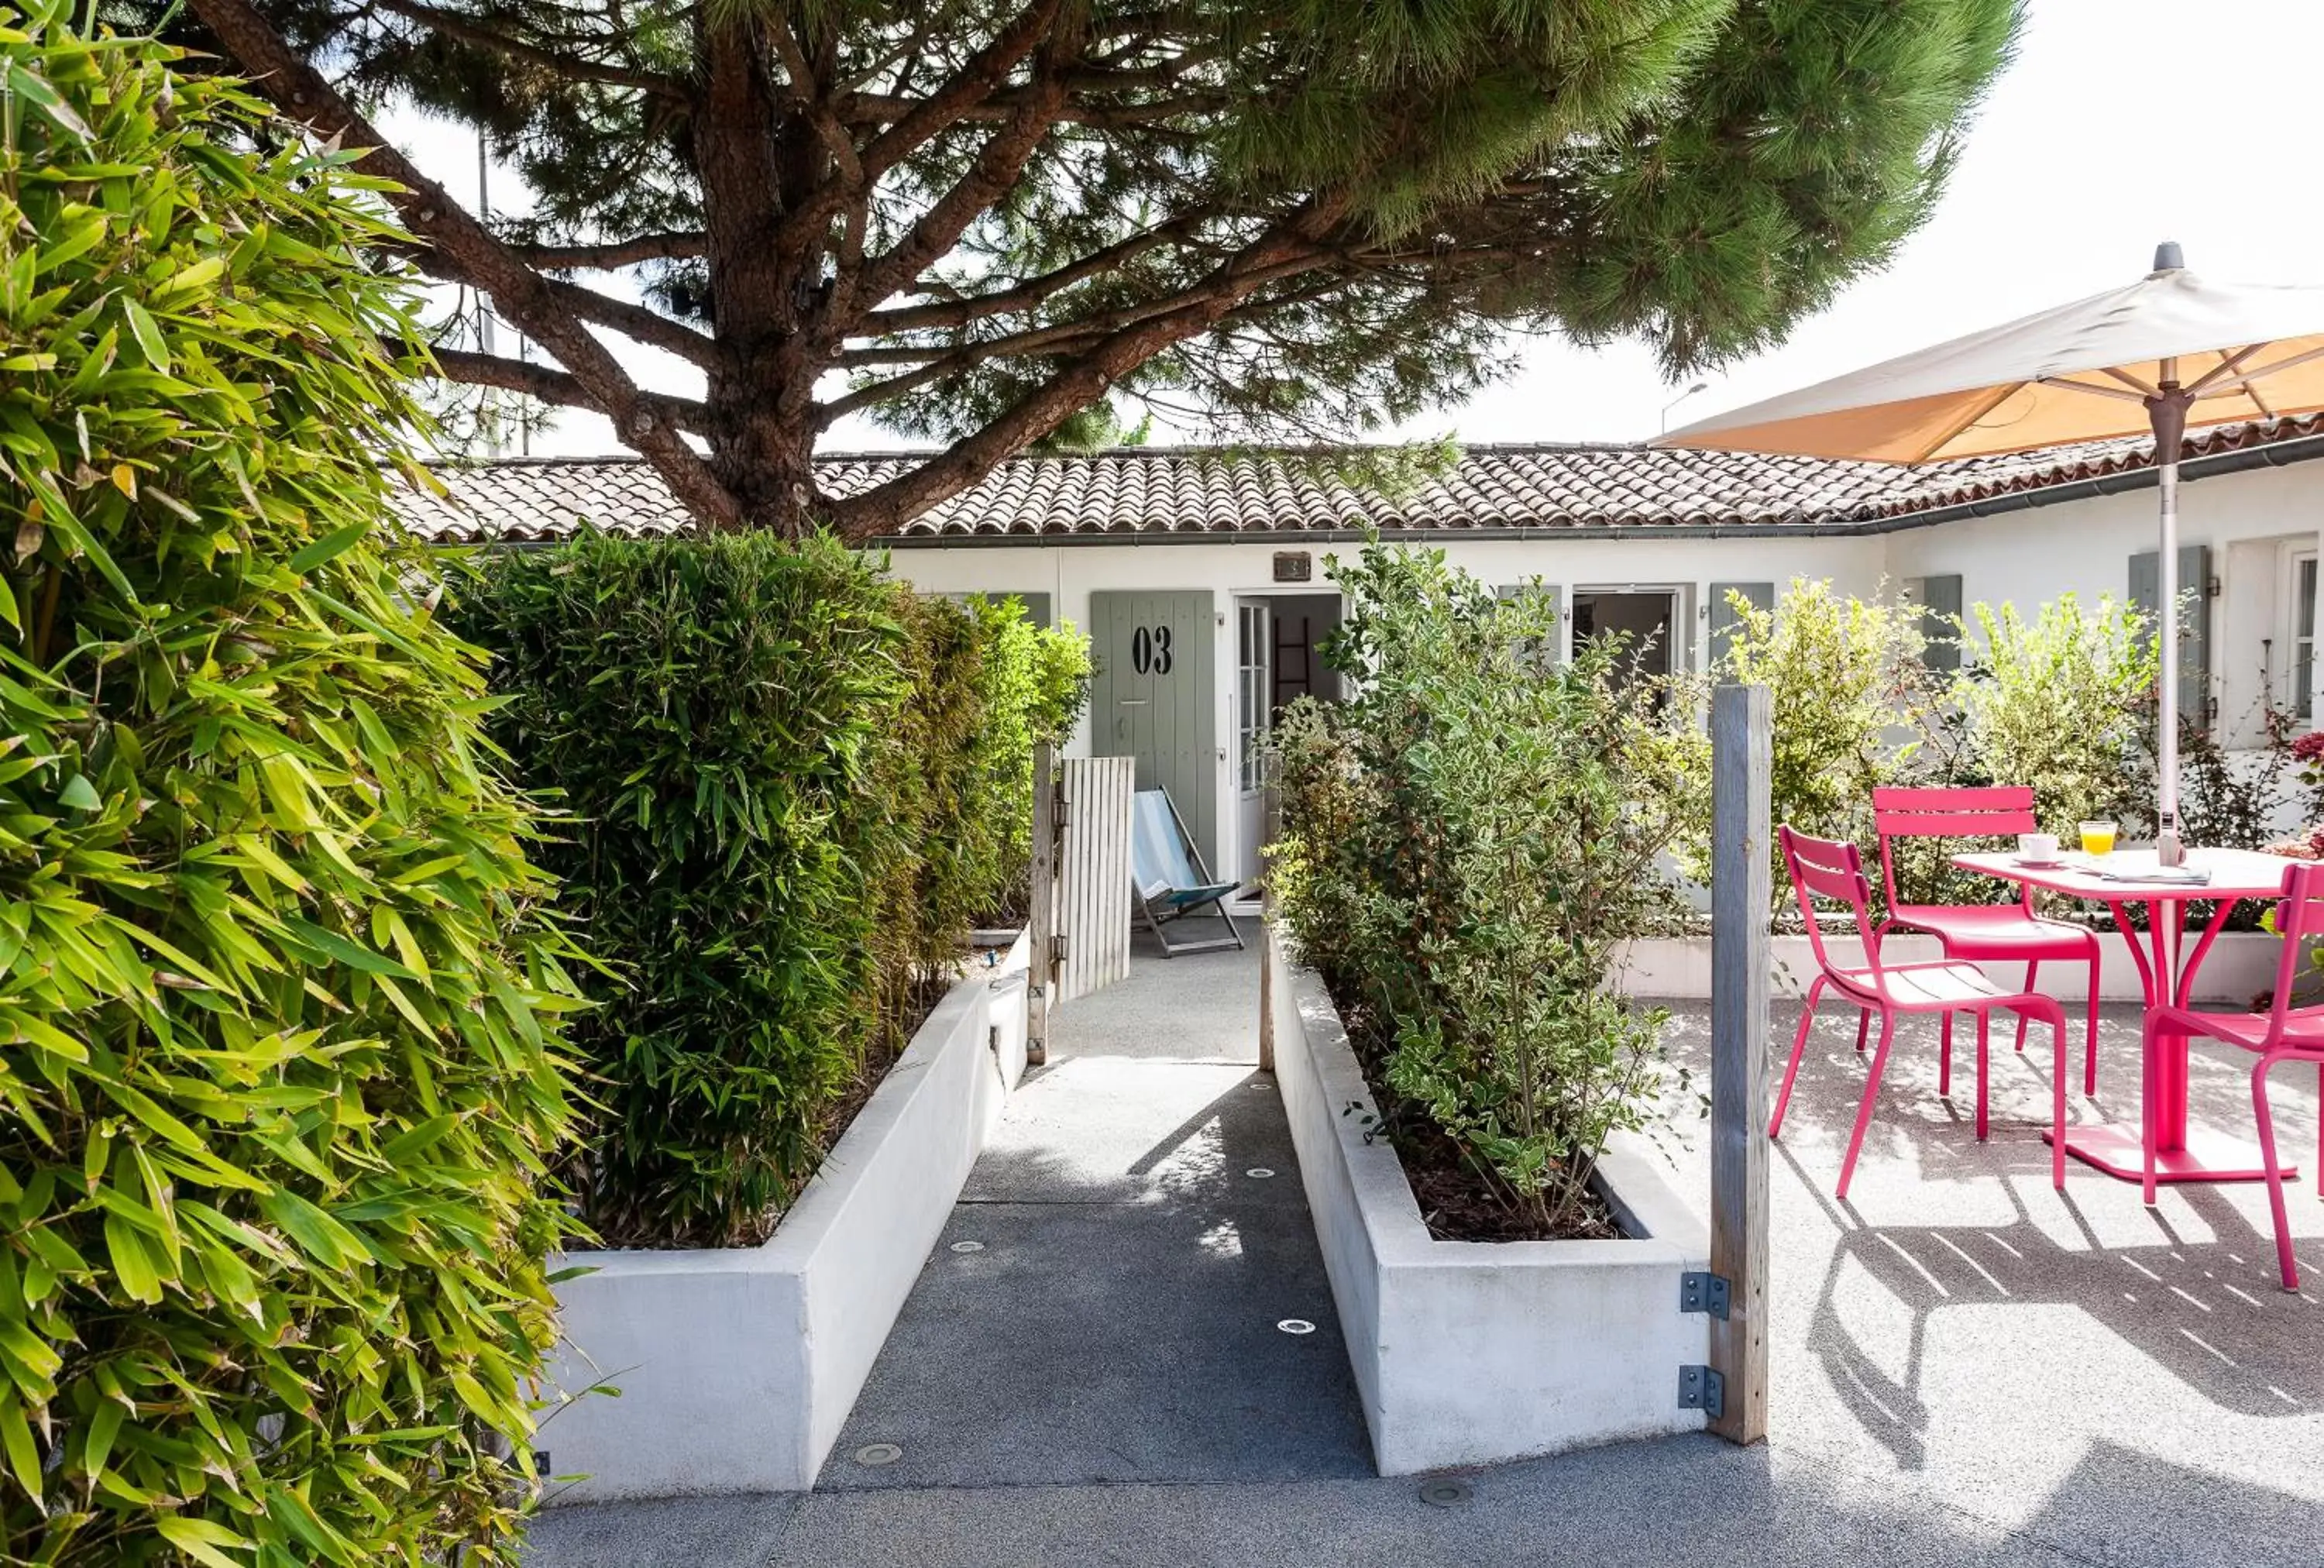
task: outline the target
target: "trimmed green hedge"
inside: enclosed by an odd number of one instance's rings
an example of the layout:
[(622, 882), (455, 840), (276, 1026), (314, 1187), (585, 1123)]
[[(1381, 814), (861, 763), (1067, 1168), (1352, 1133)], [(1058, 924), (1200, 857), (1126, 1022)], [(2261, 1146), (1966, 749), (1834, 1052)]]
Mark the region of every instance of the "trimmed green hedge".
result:
[(0, 539), (14, 541), (0, 589), (0, 1517), (7, 1562), (294, 1565), (507, 1562), (530, 1465), (528, 1384), (555, 1336), (544, 1260), (567, 1224), (543, 1174), (571, 1121), (556, 1015), (575, 1001), (540, 909), (549, 884), (526, 860), (531, 813), (496, 777), (478, 727), (482, 670), (415, 599), (428, 566), (384, 531), (385, 456), (420, 421), (381, 334), (417, 337), (413, 293), (357, 257), (393, 240), (371, 182), (218, 78), (173, 74), (161, 45), (73, 37), (52, 4), (0, 34), (9, 134), (0, 163)]
[(464, 613), (473, 636), (496, 651), (495, 684), (508, 700), (492, 721), (521, 778), (571, 815), (570, 832), (544, 856), (604, 973), (593, 986), (601, 1005), (574, 1028), (606, 1110), (573, 1176), (588, 1222), (617, 1245), (743, 1244), (761, 1237), (813, 1171), (839, 1120), (901, 1045), (927, 984), (1007, 890), (1028, 834), (1032, 740), (1069, 729), (1087, 683), (1079, 639), (1033, 632), (1017, 609), (917, 598), (835, 543), (740, 536), (697, 541), (581, 540), (556, 549), (505, 553), (489, 563)]

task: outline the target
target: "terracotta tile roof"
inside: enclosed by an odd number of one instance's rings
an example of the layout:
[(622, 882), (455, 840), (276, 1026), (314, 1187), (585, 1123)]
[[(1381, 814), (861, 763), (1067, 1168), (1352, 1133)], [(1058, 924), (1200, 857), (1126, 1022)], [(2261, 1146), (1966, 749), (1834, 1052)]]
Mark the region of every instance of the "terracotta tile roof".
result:
[[(899, 542), (1076, 536), (1223, 536), (1351, 530), (1370, 524), (1389, 531), (1457, 533), (1478, 530), (1733, 529), (1868, 525), (2000, 496), (2130, 473), (2152, 466), (2144, 440), (2117, 440), (1914, 468), (1791, 457), (1577, 444), (1481, 445), (1466, 448), (1452, 470), (1401, 493), (1385, 494), (1325, 473), (1312, 454), (1132, 447), (1090, 456), (1020, 457), (1004, 461), (985, 480), (906, 526)], [(447, 495), (405, 491), (399, 508), (407, 527), (429, 542), (537, 541), (566, 537), (588, 522), (608, 531), (646, 536), (687, 533), (692, 522), (641, 459), (605, 458), (519, 459), (438, 467)], [(2183, 457), (2194, 459), (2324, 435), (2324, 415), (2200, 430), (2189, 437)], [(818, 480), (834, 497), (862, 493), (923, 459), (918, 453), (818, 457)]]

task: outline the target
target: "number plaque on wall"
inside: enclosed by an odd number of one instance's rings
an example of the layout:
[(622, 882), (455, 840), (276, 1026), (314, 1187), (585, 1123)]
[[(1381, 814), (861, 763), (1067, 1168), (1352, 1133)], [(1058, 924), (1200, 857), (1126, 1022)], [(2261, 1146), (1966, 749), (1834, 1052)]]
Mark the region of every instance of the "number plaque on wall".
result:
[(1277, 552), (1273, 558), (1273, 580), (1279, 583), (1305, 583), (1312, 580), (1313, 569), (1312, 556), (1307, 552)]

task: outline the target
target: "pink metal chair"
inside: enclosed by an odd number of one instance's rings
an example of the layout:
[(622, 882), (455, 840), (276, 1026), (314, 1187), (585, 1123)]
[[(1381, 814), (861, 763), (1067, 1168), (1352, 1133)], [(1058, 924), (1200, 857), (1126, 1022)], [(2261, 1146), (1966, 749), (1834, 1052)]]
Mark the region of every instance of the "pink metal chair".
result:
[[(2158, 1116), (2183, 1115), (2183, 1107), (2157, 1106), (2153, 1097), (2164, 1093), (2155, 1066), (2164, 1050), (2185, 1050), (2191, 1036), (2219, 1039), (2257, 1054), (2251, 1086), (2263, 1164), (2266, 1172), (2282, 1282), (2286, 1291), (2298, 1291), (2299, 1280), (2288, 1224), (2282, 1166), (2278, 1158), (2267, 1081), (2270, 1070), (2282, 1061), (2307, 1061), (2318, 1064), (2319, 1095), (2324, 1095), (2324, 1006), (2292, 1007), (2293, 990), (2324, 927), (2324, 864), (2301, 864), (2287, 870), (2276, 922), (2284, 937), (2272, 1004), (2265, 1013), (2222, 1013), (2158, 1005), (2146, 1015), (2144, 1043), (2147, 1097), (2143, 1110), (2147, 1128), (2156, 1126)], [(2144, 1153), (2144, 1197), (2149, 1206), (2157, 1202), (2158, 1177), (2155, 1148), (2150, 1138)], [(2324, 1196), (2324, 1137), (2319, 1137), (2319, 1193)]]
[[(1892, 844), (1895, 839), (2011, 836), (2037, 830), (2034, 790), (2026, 786), (1979, 789), (1878, 788), (1872, 794), (1888, 911), (1880, 934), (1898, 927), (1937, 936), (1947, 959), (1971, 962), (2024, 962), (2026, 992), (2034, 991), (2041, 963), (2052, 960), (2083, 963), (2089, 971), (2084, 1093), (2096, 1093), (2102, 942), (2098, 932), (2078, 924), (2043, 918), (2034, 913), (2033, 890), (2028, 886), (2022, 903), (1961, 906), (1902, 904), (1898, 897)], [(1952, 1019), (1948, 1015), (1941, 1026), (1940, 1093), (1949, 1090)], [(2024, 1049), (2027, 1019), (2020, 1014), (2015, 1048)], [(1859, 1050), (1871, 1019), (1868, 1011), (1859, 1025)]]
[[(1886, 965), (1881, 959), (1881, 933), (1873, 928), (1868, 910), (1870, 890), (1856, 845), (1803, 835), (1786, 826), (1778, 829), (1782, 854), (1803, 917), (1820, 972), (1810, 986), (1769, 1128), (1769, 1137), (1777, 1139), (1819, 1001), (1828, 987), (1882, 1022), (1880, 1036), (1839, 1179), (1837, 1196), (1845, 1201), (1871, 1117), (1899, 1016), (1909, 1014), (1972, 1012), (1978, 1024), (1976, 1134), (1983, 1141), (1987, 1132), (1987, 1048), (1990, 1012), (1998, 1008), (2052, 1022), (2054, 1031), (2052, 1182), (2064, 1186), (2068, 1050), (2063, 1010), (2055, 1000), (2039, 992), (2005, 992), (1971, 964), (1949, 961)], [(1818, 898), (1847, 906), (1867, 961), (1861, 967), (1842, 967), (1829, 955), (1814, 903)]]

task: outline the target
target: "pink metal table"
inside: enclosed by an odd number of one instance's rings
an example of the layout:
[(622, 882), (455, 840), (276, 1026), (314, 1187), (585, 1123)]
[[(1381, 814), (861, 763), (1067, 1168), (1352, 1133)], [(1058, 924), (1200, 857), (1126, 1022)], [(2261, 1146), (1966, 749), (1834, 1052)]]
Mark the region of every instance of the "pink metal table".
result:
[[(2188, 1005), (2200, 966), (2239, 901), (2279, 899), (2291, 860), (2254, 851), (2188, 850), (2187, 863), (2209, 872), (2209, 883), (2194, 885), (2116, 880), (2096, 874), (2095, 863), (2120, 872), (2154, 866), (2153, 851), (2122, 851), (2098, 860), (2070, 853), (2059, 868), (2027, 868), (2008, 853), (1955, 855), (1952, 863), (1965, 870), (2107, 906), (2137, 966), (2147, 1006)], [(2254, 1145), (2188, 1122), (2189, 1043), (2182, 1038), (2155, 1067), (2156, 1081), (2149, 1086), (2147, 1117), (2137, 1131), (2112, 1123), (2069, 1128), (2066, 1137), (2067, 1152), (2119, 1179), (2143, 1181), (2144, 1139), (2153, 1140), (2161, 1183), (2263, 1180), (2266, 1176)], [(2187, 905), (2215, 901), (2216, 909), (2190, 952), (2185, 947)], [(2135, 930), (2126, 912), (2135, 903), (2146, 909), (2146, 932)]]

